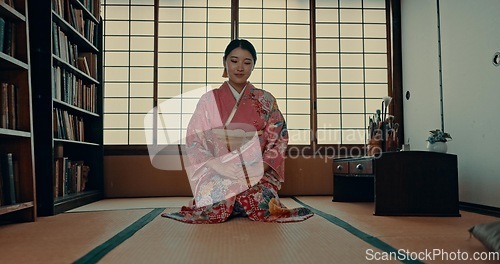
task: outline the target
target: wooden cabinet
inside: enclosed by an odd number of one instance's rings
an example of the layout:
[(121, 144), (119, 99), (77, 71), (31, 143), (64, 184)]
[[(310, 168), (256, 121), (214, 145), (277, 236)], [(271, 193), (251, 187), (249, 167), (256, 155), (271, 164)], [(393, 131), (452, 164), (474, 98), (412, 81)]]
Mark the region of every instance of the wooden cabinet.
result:
[(374, 195), (374, 180), (373, 159), (370, 157), (363, 157), (359, 158), (348, 158), (335, 160), (333, 164), (334, 177), (333, 190), (334, 188), (333, 201), (342, 202), (366, 202), (373, 201)]
[(382, 154), (381, 157), (375, 160), (376, 171), (375, 182), (375, 215), (409, 215), (432, 216), (460, 216), (459, 209), (458, 186), (458, 166), (457, 155), (426, 151), (405, 151), (401, 152), (390, 152)]
[(402, 152), (385, 152), (377, 157), (364, 157), (336, 159), (333, 164), (334, 176), (334, 186), (333, 201), (355, 202), (360, 201), (374, 201), (374, 215), (410, 215), (433, 216), (459, 216), (458, 182), (457, 155), (425, 151), (404, 151)]
[(30, 24), (31, 51), (33, 68), (32, 75), (33, 87), (35, 162), (37, 184), (38, 210), (39, 215), (52, 215), (100, 199), (103, 193), (103, 133), (102, 50), (102, 25), (99, 12), (101, 3), (97, 0), (28, 0)]
[(36, 203), (33, 152), (33, 141), (30, 69), (31, 69), (29, 44), (27, 8), (25, 0), (1, 1), (0, 4), (0, 110), (0, 222), (36, 221)]

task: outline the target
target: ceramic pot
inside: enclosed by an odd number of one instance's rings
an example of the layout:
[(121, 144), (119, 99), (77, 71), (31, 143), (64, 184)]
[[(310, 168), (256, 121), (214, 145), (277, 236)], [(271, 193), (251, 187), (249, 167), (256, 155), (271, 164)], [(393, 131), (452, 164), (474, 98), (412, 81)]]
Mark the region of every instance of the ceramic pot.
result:
[(430, 151), (444, 153), (448, 152), (447, 151), (447, 143), (445, 142), (437, 142), (433, 143), (427, 142), (427, 149)]

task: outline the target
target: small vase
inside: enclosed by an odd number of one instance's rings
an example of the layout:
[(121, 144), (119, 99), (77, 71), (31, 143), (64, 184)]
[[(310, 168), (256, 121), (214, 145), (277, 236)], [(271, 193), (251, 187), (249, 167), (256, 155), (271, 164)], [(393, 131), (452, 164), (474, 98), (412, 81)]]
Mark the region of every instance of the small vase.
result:
[(427, 149), (430, 151), (444, 153), (448, 152), (447, 151), (447, 146), (446, 142), (438, 142), (432, 143), (428, 142), (427, 145)]

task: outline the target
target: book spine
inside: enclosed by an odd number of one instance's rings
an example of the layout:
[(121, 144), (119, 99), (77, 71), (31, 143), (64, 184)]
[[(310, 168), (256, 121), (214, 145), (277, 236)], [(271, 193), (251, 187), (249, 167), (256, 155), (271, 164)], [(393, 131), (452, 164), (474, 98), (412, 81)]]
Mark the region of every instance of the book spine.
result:
[(64, 171), (63, 180), (63, 196), (65, 196), (69, 194), (69, 183), (70, 165), (71, 161), (66, 157), (64, 157), (64, 162), (63, 173)]
[(4, 198), (5, 204), (14, 204), (16, 203), (16, 199), (14, 170), (13, 157), (12, 153), (7, 153), (2, 156), (2, 169)]
[(8, 120), (9, 118), (8, 123), (9, 128), (13, 129), (17, 129), (17, 107), (18, 109), (17, 100), (17, 90), (15, 85), (13, 84), (9, 84), (8, 87), (8, 115), (9, 113)]
[(3, 48), (3, 52), (6, 54), (11, 55), (12, 49), (12, 36), (13, 26), (12, 22), (8, 21), (5, 21), (4, 38)]
[(60, 163), (60, 159), (56, 158), (54, 161), (54, 175), (53, 180), (54, 198), (60, 197), (59, 196), (59, 173)]
[(4, 196), (4, 186), (5, 184), (3, 182), (3, 167), (0, 160), (0, 206), (1, 206), (5, 205)]
[(5, 27), (5, 19), (2, 17), (0, 17), (0, 51), (2, 52), (4, 51)]
[(1, 83), (0, 100), (0, 105), (1, 117), (0, 115), (1, 120), (0, 127), (4, 128), (8, 128), (9, 126), (9, 115), (8, 108), (9, 110), (8, 103), (9, 102), (8, 95), (8, 83)]

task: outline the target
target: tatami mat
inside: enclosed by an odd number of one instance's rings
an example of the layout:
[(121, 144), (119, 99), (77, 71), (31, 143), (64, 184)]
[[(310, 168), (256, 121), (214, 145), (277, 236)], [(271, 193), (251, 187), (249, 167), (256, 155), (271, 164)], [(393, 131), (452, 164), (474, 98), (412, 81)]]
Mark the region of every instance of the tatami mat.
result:
[(49, 217), (39, 217), (36, 222), (15, 224), (0, 226), (0, 263), (6, 264), (15, 263), (49, 263), (53, 264), (60, 263), (71, 263), (82, 256), (86, 254), (95, 247), (103, 243), (116, 234), (126, 228), (151, 210), (126, 210), (124, 211), (90, 212), (82, 213), (61, 214)]
[(157, 208), (180, 207), (188, 204), (191, 198), (187, 197), (154, 197), (150, 198), (124, 198), (106, 199), (102, 200), (83, 206), (74, 209), (67, 212), (80, 212), (114, 210), (143, 209)]
[[(488, 251), (474, 238), (470, 238), (467, 229), (476, 224), (497, 220), (498, 218), (461, 211), (462, 217), (390, 217), (373, 215), (373, 203), (346, 203), (332, 202), (329, 196), (306, 196), (291, 198), (282, 198), (282, 202), (289, 208), (309, 206), (318, 212), (315, 216), (303, 222), (281, 224), (254, 222), (246, 218), (236, 218), (222, 224), (206, 225), (192, 225), (161, 217), (160, 212), (176, 211), (191, 199), (186, 197), (107, 199), (75, 209), (70, 212), (48, 217), (39, 217), (37, 222), (0, 226), (0, 263), (71, 263), (78, 260), (82, 263), (271, 263), (378, 263), (367, 259), (382, 251), (391, 252), (401, 249), (409, 253), (418, 253), (436, 250), (455, 258), (457, 252), (464, 252), (471, 256), (475, 253)], [(423, 261), (427, 263), (457, 263), (457, 261), (445, 261), (443, 255)], [(498, 263), (498, 261), (482, 261), (479, 263)], [(475, 263), (468, 260), (459, 263)]]
[(360, 263), (365, 262), (365, 251), (369, 249), (378, 250), (323, 218), (315, 216), (303, 222), (281, 224), (254, 222), (246, 218), (237, 218), (221, 224), (207, 225), (195, 225), (182, 223), (174, 220), (158, 217), (102, 259), (101, 263), (275, 263)]
[[(332, 214), (343, 220), (353, 226), (382, 240), (395, 248), (416, 252), (434, 251), (442, 255), (424, 262), (429, 263), (453, 263), (454, 261), (446, 262), (445, 253), (451, 256), (458, 252), (464, 252), (471, 257), (477, 252), (487, 252), (485, 247), (480, 244), (477, 240), (469, 235), (468, 229), (476, 224), (493, 221), (498, 221), (498, 218), (462, 211), (460, 212), (462, 217), (418, 217), (396, 216), (373, 216), (373, 203), (346, 203), (332, 202), (330, 197), (298, 197), (299, 200), (312, 207), (327, 213)], [(490, 263), (498, 263), (498, 261), (491, 261)], [(469, 260), (467, 263), (475, 262)], [(481, 263), (488, 263), (482, 260)]]

